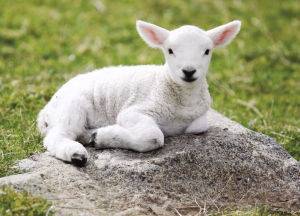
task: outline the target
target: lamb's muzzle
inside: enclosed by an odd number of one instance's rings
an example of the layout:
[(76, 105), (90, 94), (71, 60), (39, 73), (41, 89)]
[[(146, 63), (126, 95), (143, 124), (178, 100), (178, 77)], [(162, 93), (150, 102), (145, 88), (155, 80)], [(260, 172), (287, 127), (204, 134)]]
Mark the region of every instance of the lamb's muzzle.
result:
[(192, 67), (185, 67), (187, 68), (183, 68), (182, 70), (185, 76), (186, 77), (181, 78), (185, 81), (188, 82), (195, 82), (193, 81), (197, 80), (197, 78), (193, 78), (194, 73), (195, 75), (196, 69)]

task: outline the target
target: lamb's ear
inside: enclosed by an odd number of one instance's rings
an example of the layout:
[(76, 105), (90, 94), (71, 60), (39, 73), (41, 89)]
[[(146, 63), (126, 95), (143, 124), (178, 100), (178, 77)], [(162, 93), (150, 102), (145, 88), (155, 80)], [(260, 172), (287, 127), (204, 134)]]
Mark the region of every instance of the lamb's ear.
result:
[(224, 25), (217, 27), (206, 32), (207, 34), (213, 42), (214, 44), (214, 48), (219, 47), (221, 47), (225, 46), (230, 43), (237, 34), (239, 31), (241, 27), (241, 21), (237, 21), (237, 20)]
[(169, 31), (158, 26), (145, 22), (138, 20), (136, 23), (137, 30), (139, 34), (146, 43), (151, 47), (158, 48), (156, 47), (161, 47), (161, 46), (169, 35)]

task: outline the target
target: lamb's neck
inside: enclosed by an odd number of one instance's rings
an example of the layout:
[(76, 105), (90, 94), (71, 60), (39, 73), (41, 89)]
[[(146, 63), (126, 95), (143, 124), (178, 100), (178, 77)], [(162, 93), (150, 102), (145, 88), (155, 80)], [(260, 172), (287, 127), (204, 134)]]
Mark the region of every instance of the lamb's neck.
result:
[(164, 93), (165, 97), (169, 98), (181, 103), (181, 105), (186, 106), (190, 106), (190, 105), (198, 103), (198, 98), (200, 101), (201, 97), (201, 94), (203, 94), (203, 91), (207, 91), (208, 87), (208, 85), (205, 77), (200, 80), (197, 80), (197, 83), (188, 83), (184, 85), (180, 85), (174, 82), (172, 79), (168, 70), (165, 66), (165, 70), (160, 75), (160, 79), (159, 79), (162, 92)]

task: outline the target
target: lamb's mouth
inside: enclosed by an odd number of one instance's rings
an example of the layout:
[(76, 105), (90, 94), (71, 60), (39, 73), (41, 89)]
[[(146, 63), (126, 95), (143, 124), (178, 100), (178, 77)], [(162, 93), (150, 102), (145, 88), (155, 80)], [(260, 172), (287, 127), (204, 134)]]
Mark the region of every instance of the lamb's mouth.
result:
[(197, 80), (197, 78), (189, 78), (183, 77), (185, 78), (180, 78), (183, 80), (187, 82), (193, 82)]

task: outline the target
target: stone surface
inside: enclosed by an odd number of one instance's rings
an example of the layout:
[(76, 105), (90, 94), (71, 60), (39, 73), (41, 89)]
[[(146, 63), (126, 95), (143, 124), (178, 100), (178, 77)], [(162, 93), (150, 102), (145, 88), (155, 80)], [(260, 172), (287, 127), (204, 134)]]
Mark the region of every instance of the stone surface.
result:
[(34, 155), (27, 159), (20, 161), (16, 168), (26, 173), (0, 179), (0, 185), (11, 183), (16, 189), (28, 189), (34, 194), (52, 200), (58, 215), (178, 215), (174, 208), (183, 215), (190, 214), (195, 215), (199, 210), (198, 204), (214, 210), (228, 206), (241, 207), (259, 203), (266, 203), (274, 209), (294, 208), (299, 209), (300, 205), (300, 164), (294, 159), (272, 138), (249, 130), (230, 120), (213, 110), (209, 110), (210, 129), (205, 133), (200, 135), (184, 135), (166, 138), (164, 147), (155, 151), (144, 153), (138, 153), (133, 151), (116, 149), (96, 150), (92, 148), (87, 148), (91, 158), (85, 167), (79, 168), (49, 156), (45, 153), (41, 155)]

